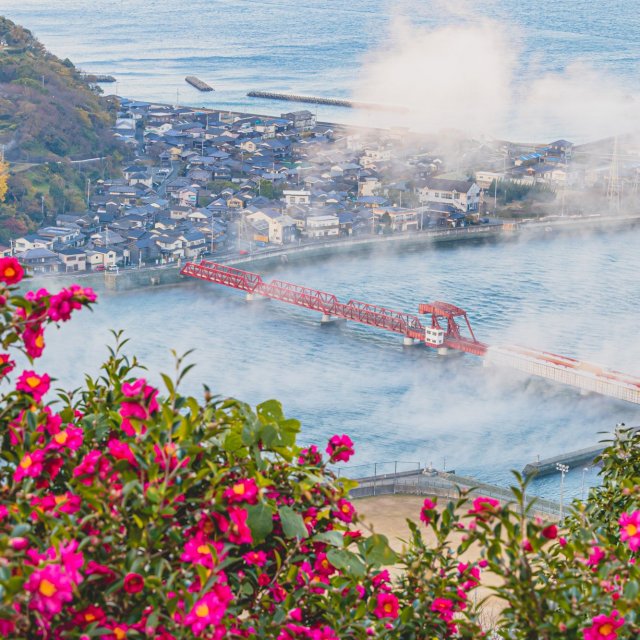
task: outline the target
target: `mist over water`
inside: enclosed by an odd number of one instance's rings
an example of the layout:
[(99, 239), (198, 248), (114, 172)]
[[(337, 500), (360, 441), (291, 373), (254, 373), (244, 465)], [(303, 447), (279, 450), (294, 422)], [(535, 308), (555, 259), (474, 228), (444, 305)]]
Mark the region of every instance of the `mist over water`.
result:
[[(158, 384), (158, 371), (172, 368), (171, 347), (181, 352), (195, 347), (196, 369), (189, 375), (185, 389), (198, 395), (204, 382), (216, 393), (229, 394), (254, 404), (273, 397), (282, 401), (286, 414), (303, 420), (302, 442), (322, 444), (332, 433), (349, 433), (357, 444), (354, 465), (393, 460), (413, 461), (447, 468), (499, 484), (510, 482), (510, 471), (536, 459), (595, 444), (618, 423), (639, 424), (637, 407), (527, 377), (505, 369), (483, 368), (481, 359), (465, 354), (441, 358), (426, 348), (403, 348), (401, 336), (351, 323), (342, 326), (320, 326), (318, 314), (278, 302), (246, 304), (241, 293), (205, 283), (191, 283), (114, 295), (103, 291), (95, 313), (81, 312), (70, 325), (48, 335), (48, 351), (42, 366), (60, 372), (62, 384), (80, 385), (82, 371), (94, 371), (105, 354), (109, 328), (125, 328), (131, 349), (150, 367), (149, 377)], [(640, 229), (624, 234), (545, 237), (527, 242), (470, 244), (402, 253), (385, 252), (306, 265), (292, 265), (267, 275), (335, 293), (342, 300), (353, 298), (415, 313), (420, 301), (445, 300), (465, 308), (478, 338), (492, 345), (516, 343), (597, 362), (630, 373), (640, 374), (636, 321), (638, 293), (637, 258)], [(552, 496), (558, 493), (558, 477), (535, 482), (534, 490)], [(569, 479), (569, 491), (578, 494), (582, 469)], [(586, 481), (596, 481), (596, 472), (588, 472)]]

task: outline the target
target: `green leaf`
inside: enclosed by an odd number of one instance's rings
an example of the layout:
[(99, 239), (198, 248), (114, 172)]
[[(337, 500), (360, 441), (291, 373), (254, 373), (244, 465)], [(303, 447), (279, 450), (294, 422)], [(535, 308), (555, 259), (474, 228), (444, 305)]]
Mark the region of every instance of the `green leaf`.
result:
[(342, 534), (338, 531), (326, 531), (318, 534), (314, 536), (313, 541), (325, 543), (331, 546), (342, 548), (344, 545), (344, 538)]
[(300, 538), (308, 538), (308, 532), (301, 515), (288, 506), (282, 506), (278, 509), (281, 520), (283, 529), (285, 536), (291, 538), (295, 537)]
[(284, 416), (281, 403), (279, 401), (271, 399), (257, 405), (256, 410), (258, 417), (263, 424), (270, 422), (279, 422), (283, 420)]
[(364, 577), (366, 572), (366, 568), (363, 562), (353, 552), (343, 549), (331, 549), (327, 551), (327, 556), (332, 565), (338, 569), (340, 569), (358, 577)]
[(261, 543), (270, 534), (273, 528), (273, 511), (269, 506), (263, 503), (247, 506), (248, 517), (246, 522), (251, 530), (253, 539), (255, 543)]
[(379, 566), (384, 565), (391, 565), (398, 561), (398, 556), (389, 545), (387, 537), (381, 534), (372, 534), (364, 543), (366, 561), (370, 564)]

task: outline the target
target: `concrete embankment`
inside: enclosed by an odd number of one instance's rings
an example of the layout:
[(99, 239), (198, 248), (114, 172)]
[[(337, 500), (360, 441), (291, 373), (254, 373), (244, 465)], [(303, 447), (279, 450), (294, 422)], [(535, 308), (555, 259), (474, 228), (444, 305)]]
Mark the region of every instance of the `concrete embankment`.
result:
[[(293, 262), (307, 262), (350, 254), (355, 255), (387, 250), (392, 251), (405, 251), (460, 242), (502, 241), (525, 240), (542, 236), (552, 236), (557, 233), (582, 233), (619, 231), (640, 224), (640, 216), (622, 216), (618, 217), (563, 218), (528, 222), (474, 226), (456, 229), (444, 229), (379, 236), (359, 237), (266, 249), (247, 255), (221, 254), (210, 259), (238, 268), (267, 270)], [(121, 269), (117, 272), (59, 274), (55, 275), (39, 276), (28, 282), (31, 289), (35, 285), (52, 287), (57, 280), (62, 287), (71, 280), (101, 289), (124, 291), (151, 286), (173, 285), (185, 280), (180, 274), (181, 264), (175, 264), (139, 269)]]

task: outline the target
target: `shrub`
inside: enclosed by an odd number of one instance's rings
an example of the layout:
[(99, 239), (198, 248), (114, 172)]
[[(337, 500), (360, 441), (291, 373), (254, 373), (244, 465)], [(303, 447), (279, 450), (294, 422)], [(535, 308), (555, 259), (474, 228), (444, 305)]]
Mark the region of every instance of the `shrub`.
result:
[[(397, 557), (383, 536), (355, 529), (358, 517), (347, 495), (352, 483), (333, 474), (330, 462), (347, 461), (354, 452), (348, 436), (333, 436), (324, 451), (296, 446), (299, 423), (284, 416), (279, 402), (267, 401), (254, 410), (240, 401), (213, 396), (205, 386), (203, 401), (180, 394), (180, 384), (190, 368), (178, 357), (175, 376), (162, 375), (163, 394), (148, 383), (138, 362), (124, 354), (125, 341), (119, 333), (98, 378), (87, 377), (83, 388), (51, 397), (52, 379), (33, 364), (43, 352), (45, 328), (69, 320), (74, 311), (95, 304), (93, 291), (74, 285), (54, 295), (43, 289), (20, 296), (15, 291), (23, 273), (15, 258), (0, 259), (0, 303), (2, 307), (0, 375), (8, 385), (1, 402), (2, 419), (0, 489), (0, 636), (20, 638), (260, 638), (329, 640), (336, 638), (479, 638), (491, 633), (503, 638), (631, 638), (637, 636), (638, 569), (633, 559), (640, 543), (637, 481), (619, 472), (637, 452), (637, 438), (628, 434), (604, 455), (610, 482), (592, 494), (592, 506), (575, 512), (566, 531), (532, 516), (524, 505), (522, 484), (514, 489), (514, 506), (479, 497), (470, 503), (467, 495), (442, 508), (427, 498), (405, 553)], [(485, 621), (480, 586), (486, 574), (494, 574), (500, 615), (490, 626)], [(10, 350), (21, 350), (29, 365), (19, 373)], [(438, 543), (426, 546), (420, 529), (431, 527)], [(473, 546), (481, 552), (474, 564), (460, 559)], [(399, 564), (399, 578), (392, 580), (384, 565)], [(614, 514), (596, 506), (606, 499), (617, 509)]]

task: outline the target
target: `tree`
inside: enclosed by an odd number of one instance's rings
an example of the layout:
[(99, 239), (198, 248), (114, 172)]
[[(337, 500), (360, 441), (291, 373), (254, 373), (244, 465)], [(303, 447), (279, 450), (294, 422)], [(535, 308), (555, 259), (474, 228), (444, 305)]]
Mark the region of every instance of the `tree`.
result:
[(0, 203), (4, 202), (5, 200), (8, 189), (9, 171), (9, 166), (7, 162), (0, 160)]

